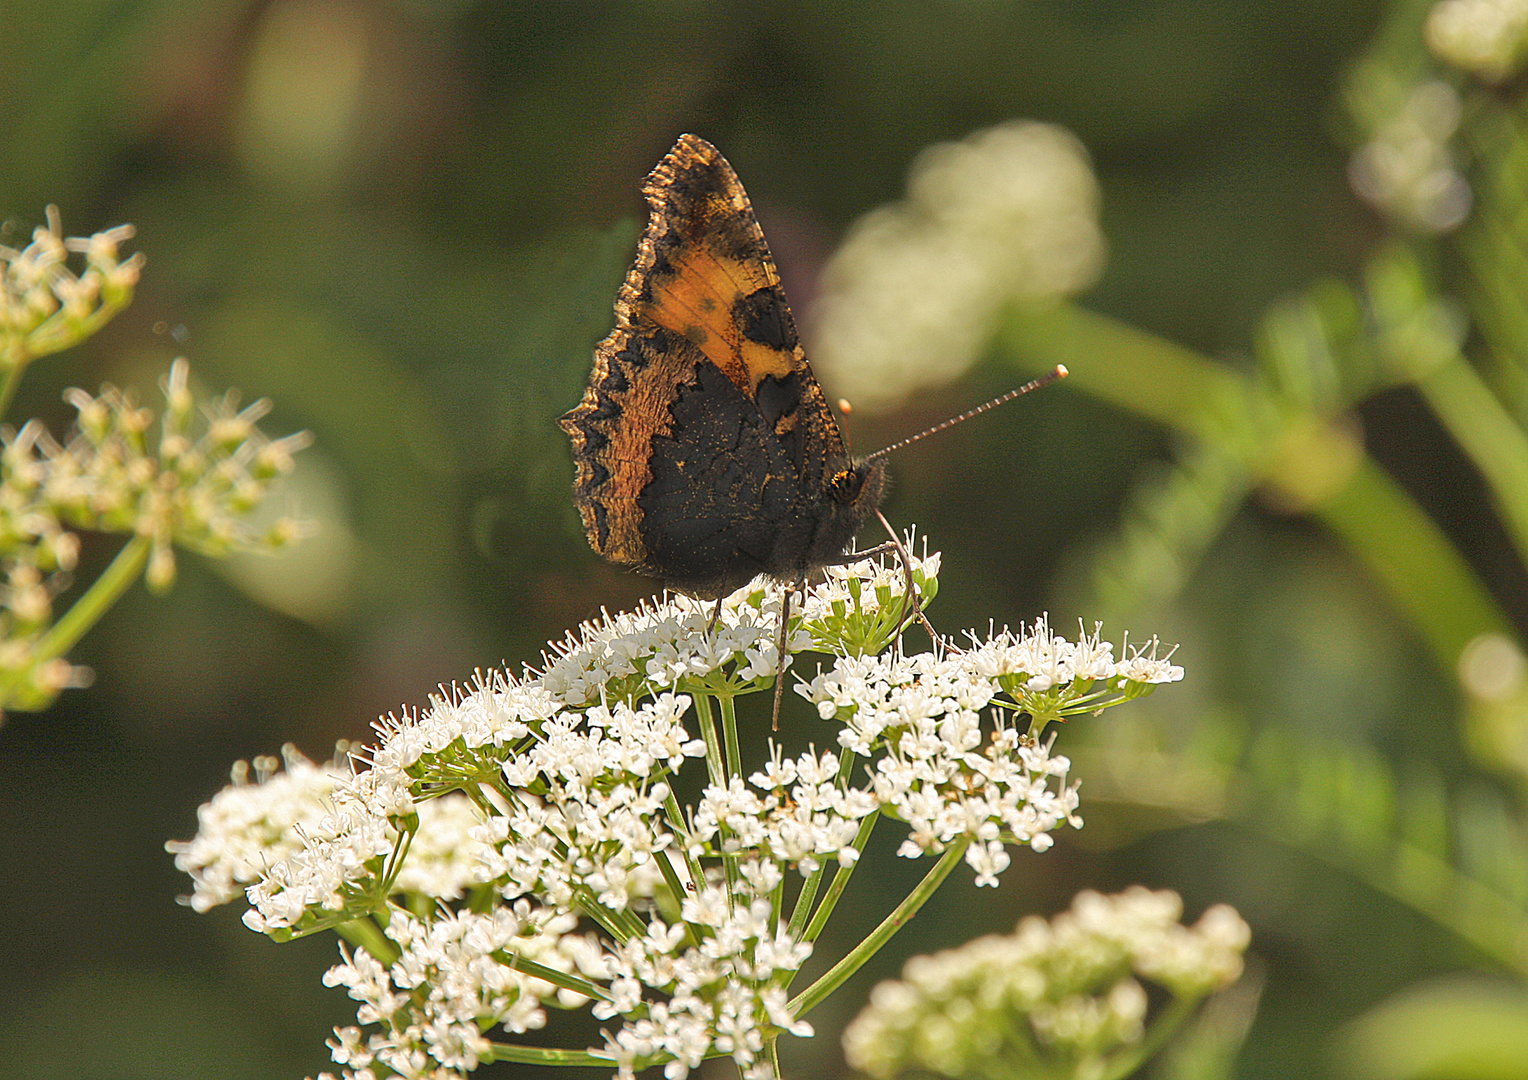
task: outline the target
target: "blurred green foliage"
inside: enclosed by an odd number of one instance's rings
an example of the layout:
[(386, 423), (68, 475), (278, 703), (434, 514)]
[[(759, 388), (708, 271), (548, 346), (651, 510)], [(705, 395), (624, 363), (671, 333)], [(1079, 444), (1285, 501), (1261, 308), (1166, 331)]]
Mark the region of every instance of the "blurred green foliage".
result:
[[(1521, 1076), (1528, 866), (1522, 805), (1528, 766), (1528, 700), (1520, 647), (1528, 616), (1528, 130), (1522, 82), (1463, 72), (1426, 51), (1430, 3), (1255, 4), (1202, 0), (771, 5), (163, 0), (124, 5), (59, 1), (10, 5), (0, 21), (0, 202), (14, 247), (52, 202), (79, 233), (131, 220), (148, 260), (134, 305), (85, 346), (31, 373), (11, 412), (61, 425), (65, 385), (150, 386), (178, 353), (209, 381), (275, 399), (271, 429), (315, 432), (299, 474), (299, 508), (324, 526), (277, 574), (186, 560), (168, 600), (130, 596), (77, 650), (98, 683), (0, 731), (0, 891), (5, 897), (0, 1048), (14, 1076), (162, 1074), (144, 1047), (175, 1046), (183, 1075), (297, 1076), (325, 1067), (321, 1041), (348, 1012), (316, 979), (331, 955), (317, 942), (273, 950), (228, 912), (193, 919), (161, 843), (194, 831), (193, 808), (223, 783), (229, 763), (295, 741), (312, 755), (472, 668), (534, 661), (540, 643), (606, 604), (614, 610), (648, 591), (587, 551), (570, 504), (567, 447), (552, 420), (576, 400), (637, 234), (639, 180), (682, 130), (719, 145), (748, 185), (801, 318), (810, 329), (818, 268), (858, 216), (896, 197), (919, 150), (1018, 117), (1066, 126), (1093, 157), (1109, 254), (1100, 282), (1073, 303), (1014, 306), (981, 364), (961, 381), (850, 425), (855, 445), (872, 449), (1059, 361), (1073, 370), (1068, 384), (911, 448), (896, 460), (890, 519), (919, 525), (945, 554), (938, 625), (1084, 617), (1177, 640), (1189, 681), (1119, 720), (1073, 720), (1060, 743), (1076, 760), (1088, 826), (1043, 857), (1020, 856), (995, 896), (953, 881), (888, 954), (813, 1017), (819, 1038), (787, 1047), (789, 1075), (842, 1075), (835, 1035), (870, 985), (905, 958), (1065, 907), (1076, 890), (1139, 883), (1181, 891), (1191, 913), (1224, 900), (1251, 921), (1264, 982), (1164, 1066), (1163, 1076)], [(1426, 136), (1433, 185), (1407, 202), (1384, 149)], [(781, 719), (788, 746), (818, 737), (801, 713)], [(113, 549), (85, 544), (80, 579), (100, 571)], [(1458, 1041), (1470, 1030), (1499, 1050), (1465, 1060)], [(856, 880), (867, 914), (882, 911), (873, 882)]]

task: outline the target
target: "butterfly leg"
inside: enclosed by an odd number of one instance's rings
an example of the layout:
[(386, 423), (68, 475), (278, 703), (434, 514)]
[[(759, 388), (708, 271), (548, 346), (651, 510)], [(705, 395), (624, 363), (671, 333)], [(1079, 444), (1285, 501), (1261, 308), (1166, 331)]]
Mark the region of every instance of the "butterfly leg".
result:
[(718, 624), (721, 613), (724, 598), (719, 596), (716, 600), (716, 604), (706, 630), (706, 636), (709, 638)]
[(777, 644), (778, 662), (776, 684), (774, 690), (772, 721), (772, 731), (778, 731), (778, 720), (782, 697), (787, 656), (787, 638), (791, 596), (796, 590), (804, 587), (804, 579), (798, 579), (784, 585)]

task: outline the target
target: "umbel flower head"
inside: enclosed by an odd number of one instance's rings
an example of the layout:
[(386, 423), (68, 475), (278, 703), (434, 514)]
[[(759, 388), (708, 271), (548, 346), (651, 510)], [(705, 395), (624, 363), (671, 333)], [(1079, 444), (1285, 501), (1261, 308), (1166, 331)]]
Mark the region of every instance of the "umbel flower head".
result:
[[(587, 623), (548, 650), (539, 671), (482, 674), (420, 712), (383, 719), (375, 747), (323, 768), (289, 752), (284, 774), (264, 761), (201, 809), (198, 836), (169, 848), (194, 881), (191, 905), (202, 911), (247, 890), (246, 925), (280, 940), (333, 927), (349, 944), (325, 979), (358, 1000), (357, 1025), (339, 1030), (330, 1048), (346, 1076), (459, 1076), (490, 1060), (609, 1066), (620, 1077), (659, 1063), (677, 1080), (710, 1056), (729, 1055), (749, 1078), (776, 1075), (773, 1044), (780, 1033), (811, 1034), (802, 1016), (863, 963), (963, 858), (981, 884), (996, 885), (1016, 843), (1044, 852), (1056, 828), (1081, 826), (1069, 762), (1036, 737), (1046, 721), (1103, 709), (1183, 674), (1140, 648), (1120, 663), (1096, 634), (1068, 644), (1045, 625), (972, 639), (968, 649), (908, 656), (891, 646), (901, 628), (903, 569), (869, 561), (835, 570), (808, 593), (787, 631), (790, 650), (831, 649), (833, 662), (797, 688), (824, 720), (822, 747), (793, 752), (740, 738), (734, 699), (773, 685), (780, 596), (761, 586), (738, 591), (719, 610), (680, 596)], [(895, 914), (815, 984), (792, 997), (791, 988), (878, 822), (884, 816), (906, 828), (903, 857), (936, 856), (936, 865)], [(547, 1024), (547, 1008), (586, 1008), (605, 1025), (602, 1046), (556, 1051), (496, 1040)], [(910, 576), (925, 599), (937, 589), (938, 555), (911, 559)], [(705, 785), (675, 783), (680, 772), (703, 760)], [(687, 805), (678, 791), (701, 789)]]
[(1070, 909), (1050, 921), (1028, 916), (1011, 935), (984, 937), (953, 950), (909, 960), (901, 980), (880, 983), (872, 992), (870, 1004), (843, 1033), (846, 1057), (853, 1067), (879, 1080), (902, 1075), (1050, 1077), (1124, 1076), (1147, 1036), (1148, 996), (1143, 981), (1167, 992), (1175, 1004), (1172, 1015), (1179, 1018), (1205, 996), (1237, 980), (1251, 931), (1237, 913), (1225, 904), (1209, 908), (1194, 927), (1181, 926), (1182, 902), (1175, 893), (1135, 887), (1115, 896), (1080, 892)]
[[(34, 229), (31, 243), (19, 250), (0, 244), (0, 371), (19, 366), (34, 358), (64, 349), (90, 336), (129, 302), (144, 261), (140, 253), (122, 260), (118, 247), (134, 233), (132, 226), (124, 225), (86, 237), (64, 237), (58, 208), (49, 206), (46, 226)], [(79, 256), (85, 266), (77, 271), (71, 267), (71, 256)]]

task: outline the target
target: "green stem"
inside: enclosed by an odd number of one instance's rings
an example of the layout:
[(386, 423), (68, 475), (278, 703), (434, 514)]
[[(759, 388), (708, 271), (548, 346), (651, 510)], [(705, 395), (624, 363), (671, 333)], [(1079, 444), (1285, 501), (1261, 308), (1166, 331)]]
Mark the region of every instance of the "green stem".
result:
[(18, 359), (7, 367), (3, 384), (0, 384), (0, 418), (4, 417), (8, 411), (27, 365), (26, 359)]
[(907, 923), (933, 894), (963, 856), (970, 843), (970, 837), (962, 837), (948, 847), (938, 862), (915, 888), (882, 922), (871, 934), (814, 983), (789, 1003), (788, 1010), (793, 1017), (802, 1017), (824, 1000), (858, 970)]
[(721, 695), (718, 699), (721, 713), (726, 769), (729, 782), (732, 778), (741, 775), (742, 765), (734, 698), (729, 695)]
[(590, 1066), (608, 1069), (615, 1063), (609, 1055), (592, 1052), (497, 1043), (490, 1043), (488, 1060), (547, 1066)]
[[(689, 827), (676, 797), (671, 788), (665, 806), (676, 836), (680, 836)], [(702, 870), (698, 860), (691, 855), (687, 847), (680, 846), (681, 855), (685, 860), (692, 888), (699, 889), (704, 881)], [(676, 880), (669, 883), (676, 891), (676, 898), (681, 904), (686, 896), (682, 883)], [(691, 935), (697, 935), (695, 928), (691, 927)]]
[(1156, 1054), (1166, 1042), (1183, 1024), (1193, 1012), (1199, 1003), (1199, 998), (1176, 998), (1165, 1007), (1141, 1042), (1135, 1046), (1122, 1051), (1105, 1065), (1104, 1070), (1098, 1074), (1098, 1080), (1123, 1080), (1136, 1072), (1142, 1064)]
[(35, 653), (36, 662), (41, 663), (64, 655), (116, 602), (141, 573), (147, 562), (153, 542), (146, 536), (135, 536), (118, 553), (111, 563), (69, 610), (38, 642)]
[(1489, 485), (1502, 521), (1521, 558), (1528, 563), (1528, 437), (1468, 362), (1456, 356), (1419, 381), (1416, 387)]
[[(799, 938), (810, 914), (813, 902), (827, 868), (827, 863), (823, 862), (804, 884), (796, 902), (788, 928), (792, 937)], [(853, 866), (847, 867), (840, 863), (829, 895), (824, 901), (825, 912), (820, 921), (814, 924), (819, 933), (852, 872)], [(840, 791), (846, 789), (858, 756), (854, 751), (844, 747), (840, 755), (840, 768), (836, 783)], [(877, 809), (862, 822), (854, 843), (854, 849), (862, 854), (879, 813)], [(803, 940), (816, 940), (814, 935)]]
[[(840, 863), (828, 891), (806, 929), (803, 940), (813, 943), (824, 928), (858, 863), (852, 863), (846, 866)], [(863, 820), (854, 842), (855, 849), (863, 853), (873, 829), (880, 816), (880, 810), (875, 810)], [(796, 920), (793, 913), (792, 928)]]
[(610, 995), (607, 989), (599, 985), (520, 956), (510, 949), (497, 950), (493, 955), (500, 963), (514, 971), (529, 975), (560, 987), (593, 999), (610, 1001)]
[(706, 759), (709, 777), (712, 784), (723, 788), (727, 786), (726, 772), (724, 767), (722, 753), (709, 693), (697, 692), (694, 696), (694, 702), (706, 750)]
[(354, 946), (363, 949), (381, 964), (389, 966), (399, 958), (399, 951), (394, 944), (370, 918), (348, 920), (334, 927), (336, 934)]

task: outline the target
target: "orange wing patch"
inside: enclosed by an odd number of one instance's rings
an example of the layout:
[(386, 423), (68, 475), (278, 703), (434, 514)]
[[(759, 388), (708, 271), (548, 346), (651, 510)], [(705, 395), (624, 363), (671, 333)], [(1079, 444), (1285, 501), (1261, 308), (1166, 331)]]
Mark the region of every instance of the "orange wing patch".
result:
[(643, 189), (652, 205), (652, 217), (629, 282), (617, 304), (619, 318), (623, 300), (631, 303), (626, 315), (634, 323), (647, 319), (688, 339), (739, 388), (752, 398), (766, 376), (784, 377), (807, 366), (769, 249), (743, 188), (730, 166), (707, 142), (685, 135), (650, 175)]

